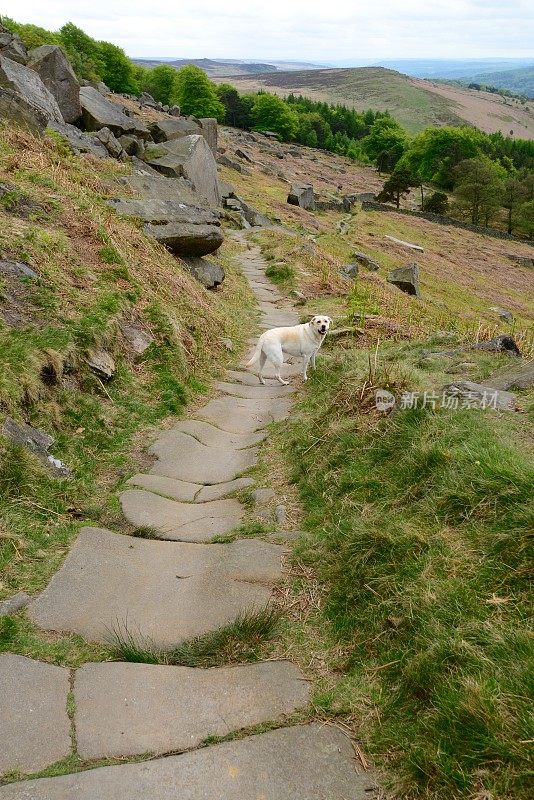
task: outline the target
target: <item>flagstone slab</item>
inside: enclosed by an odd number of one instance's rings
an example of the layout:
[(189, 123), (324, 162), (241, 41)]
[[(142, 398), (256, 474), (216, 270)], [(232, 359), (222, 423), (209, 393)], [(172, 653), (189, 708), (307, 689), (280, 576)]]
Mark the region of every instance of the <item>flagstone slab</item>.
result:
[(149, 641), (162, 648), (171, 648), (186, 639), (206, 633), (231, 622), (240, 614), (265, 607), (270, 597), (270, 589), (265, 585), (280, 579), (283, 547), (255, 540), (243, 540), (228, 544), (207, 545), (144, 540), (114, 533), (104, 529), (83, 527), (65, 562), (44, 590), (27, 608), (33, 622), (46, 630), (77, 632), (90, 641), (108, 642), (113, 639), (113, 631), (126, 628), (137, 638)]
[(209, 401), (205, 406), (195, 412), (196, 416), (209, 422), (224, 430), (236, 433), (243, 433), (252, 432), (266, 426), (275, 421), (287, 418), (290, 408), (290, 401), (285, 398), (273, 400), (249, 400), (228, 396)]
[(7, 653), (0, 655), (0, 774), (9, 771), (34, 772), (68, 756), (71, 751), (70, 722), (67, 712), (67, 699), (69, 691), (69, 670), (64, 668), (33, 660), (22, 656)]
[(120, 498), (123, 514), (129, 522), (137, 527), (149, 527), (155, 529), (162, 539), (182, 541), (204, 542), (231, 531), (242, 522), (244, 511), (242, 505), (235, 499), (218, 500), (204, 503), (182, 503), (147, 491), (132, 489), (121, 493)]
[(158, 460), (151, 469), (150, 473), (184, 481), (202, 484), (213, 484), (233, 480), (257, 462), (257, 450), (252, 448), (244, 450), (237, 450), (221, 447), (211, 447), (203, 444), (191, 436), (176, 430), (164, 432), (149, 449), (150, 453), (157, 456)]
[(267, 433), (263, 431), (258, 431), (248, 434), (234, 433), (223, 430), (207, 422), (198, 419), (188, 418), (179, 421), (169, 432), (177, 431), (188, 434), (206, 446), (240, 450), (248, 448), (261, 442), (266, 438)]
[(261, 385), (251, 386), (244, 386), (237, 383), (223, 382), (216, 382), (216, 388), (226, 394), (245, 399), (275, 399), (287, 396), (295, 392), (295, 387), (278, 385), (265, 386)]
[(186, 502), (202, 503), (220, 499), (228, 495), (254, 485), (255, 481), (251, 478), (239, 478), (218, 484), (206, 485), (186, 482), (157, 475), (138, 474), (129, 479), (127, 483), (175, 500)]
[(209, 736), (223, 736), (243, 728), (264, 722), (279, 720), (308, 703), (310, 690), (300, 670), (292, 663), (275, 661), (248, 665), (207, 669), (128, 663), (89, 663), (76, 671), (74, 687), (76, 706), (75, 722), (78, 754), (84, 759), (130, 756), (150, 752), (157, 754), (187, 750), (196, 747)]
[(351, 741), (334, 727), (316, 724), (278, 729), (263, 734), (199, 749), (189, 753), (135, 763), (103, 767), (62, 776), (12, 784), (0, 788), (0, 800), (148, 800), (277, 800), (363, 800), (372, 796), (368, 790), (374, 784), (368, 773), (358, 774), (355, 769)]

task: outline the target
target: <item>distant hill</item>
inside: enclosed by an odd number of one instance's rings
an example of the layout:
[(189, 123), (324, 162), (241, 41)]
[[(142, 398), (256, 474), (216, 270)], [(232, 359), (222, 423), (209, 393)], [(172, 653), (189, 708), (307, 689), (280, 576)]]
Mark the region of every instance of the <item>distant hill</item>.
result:
[[(527, 67), (534, 67), (534, 59), (502, 58), (498, 59), (402, 59), (382, 60), (374, 63), (373, 66), (380, 66), (399, 71), (413, 77), (436, 79), (461, 80), (474, 79), (476, 75), (520, 69)], [(361, 66), (357, 63), (350, 66)]]
[(457, 86), (448, 86), (412, 77), (381, 67), (362, 67), (356, 68), (276, 72), (234, 77), (231, 82), (242, 92), (251, 92), (263, 89), (282, 96), (292, 93), (305, 95), (313, 99), (345, 104), (358, 110), (388, 110), (410, 133), (415, 133), (428, 126), (471, 124), (488, 133), (497, 131), (522, 138), (534, 139), (534, 113), (515, 100)]
[(500, 89), (506, 89), (521, 94), (534, 99), (534, 66), (525, 68), (477, 74), (470, 77), (464, 77), (464, 81), (474, 82), (488, 86), (493, 86)]
[(178, 69), (183, 66), (192, 64), (198, 66), (206, 72), (210, 78), (226, 76), (247, 75), (252, 75), (277, 71), (277, 67), (273, 64), (235, 61), (223, 61), (212, 59), (156, 59), (135, 58), (131, 60), (137, 64), (147, 67), (153, 67), (163, 63)]

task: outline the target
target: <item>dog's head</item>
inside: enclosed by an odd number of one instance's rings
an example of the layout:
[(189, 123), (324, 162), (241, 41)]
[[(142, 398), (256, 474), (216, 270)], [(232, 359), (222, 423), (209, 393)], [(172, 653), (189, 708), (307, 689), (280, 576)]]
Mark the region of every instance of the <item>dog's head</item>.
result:
[(311, 320), (309, 324), (315, 332), (321, 336), (325, 336), (332, 322), (331, 317), (319, 315), (315, 315)]

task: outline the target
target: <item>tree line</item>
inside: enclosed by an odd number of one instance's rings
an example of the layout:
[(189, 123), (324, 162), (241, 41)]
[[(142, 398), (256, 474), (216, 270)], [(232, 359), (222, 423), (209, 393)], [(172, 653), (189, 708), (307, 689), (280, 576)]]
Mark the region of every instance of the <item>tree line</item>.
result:
[[(505, 137), (500, 133), (488, 134), (468, 126), (429, 127), (412, 138), (387, 111), (358, 112), (341, 104), (331, 104), (291, 94), (285, 99), (263, 91), (253, 94), (241, 94), (230, 84), (214, 85), (200, 68), (190, 65), (177, 69), (165, 64), (150, 68), (134, 64), (120, 47), (105, 41), (97, 41), (69, 21), (56, 33), (31, 24), (21, 24), (4, 16), (1, 23), (20, 36), (29, 49), (45, 44), (56, 44), (62, 47), (78, 77), (85, 80), (101, 80), (114, 92), (137, 95), (144, 90), (165, 105), (179, 104), (183, 114), (217, 118), (219, 122), (247, 130), (272, 131), (283, 141), (294, 142), (346, 156), (362, 163), (376, 165), (379, 171), (390, 174), (379, 197), (384, 201), (397, 203), (412, 187), (421, 186), (422, 209), (467, 218), (474, 224), (488, 225), (499, 218), (510, 234), (516, 231), (534, 236), (534, 141)], [(422, 184), (430, 184), (435, 191), (425, 198)]]

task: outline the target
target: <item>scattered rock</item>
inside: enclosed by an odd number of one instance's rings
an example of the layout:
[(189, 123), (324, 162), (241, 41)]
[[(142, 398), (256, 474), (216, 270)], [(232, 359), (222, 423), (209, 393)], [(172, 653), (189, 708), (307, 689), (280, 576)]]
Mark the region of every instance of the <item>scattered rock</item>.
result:
[(364, 330), (358, 327), (343, 327), (341, 328), (331, 329), (328, 334), (329, 337), (339, 338), (345, 336), (361, 335), (364, 334)]
[(117, 159), (124, 158), (124, 152), (120, 143), (108, 127), (104, 127), (97, 132), (95, 136), (103, 145), (106, 149), (108, 154), (112, 157)]
[(478, 343), (472, 346), (472, 349), (484, 350), (492, 352), (502, 352), (514, 357), (521, 357), (521, 353), (513, 337), (507, 334), (502, 334), (488, 341)]
[(13, 33), (0, 24), (0, 56), (4, 56), (14, 61), (24, 65), (27, 61), (28, 54), (25, 46), (19, 36)]
[(315, 210), (315, 200), (313, 188), (312, 184), (303, 184), (293, 183), (291, 187), (287, 200), (289, 204), (295, 205), (307, 210), (311, 211)]
[(157, 108), (157, 103), (155, 99), (149, 93), (145, 92), (141, 92), (138, 98), (140, 107), (144, 107), (142, 106)]
[(38, 73), (43, 83), (55, 98), (65, 122), (70, 123), (76, 122), (81, 117), (80, 92), (80, 85), (61, 47), (54, 45), (43, 45), (29, 52), (27, 65)]
[(445, 370), (446, 373), (459, 373), (479, 368), (477, 362), (461, 362), (452, 366)]
[(163, 174), (172, 177), (183, 177), (190, 181), (192, 187), (210, 203), (216, 206), (220, 203), (216, 162), (212, 153), (204, 137), (200, 135), (189, 135), (179, 139), (171, 140), (159, 146), (164, 149), (164, 155), (147, 161), (150, 165)]
[(120, 324), (120, 329), (124, 338), (135, 355), (140, 356), (148, 349), (154, 340), (152, 336), (147, 331), (123, 321)]
[(234, 346), (233, 341), (229, 338), (224, 337), (219, 340), (224, 347), (225, 347), (228, 352), (233, 352), (234, 350)]
[(59, 106), (54, 97), (46, 87), (37, 73), (33, 70), (15, 61), (0, 55), (0, 88), (11, 90), (23, 99), (25, 107), (29, 106), (38, 112), (45, 115), (47, 121), (64, 122)]
[(468, 381), (462, 380), (450, 384), (444, 387), (444, 393), (450, 396), (458, 397), (464, 403), (471, 405), (475, 408), (482, 408), (498, 410), (514, 411), (516, 407), (516, 396), (511, 393), (499, 390), (487, 385), (482, 385)]
[(423, 247), (397, 238), (389, 235), (385, 235), (385, 238), (395, 243), (403, 246), (407, 248), (415, 250), (420, 252), (424, 252)]
[(489, 309), (496, 313), (502, 319), (506, 321), (511, 324), (513, 321), (513, 314), (505, 308), (494, 306)]
[(112, 378), (115, 373), (115, 362), (111, 354), (102, 348), (96, 348), (88, 351), (87, 356), (87, 362), (91, 369), (101, 378), (108, 380)]
[(420, 297), (419, 280), (419, 272), (417, 264), (414, 263), (391, 271), (387, 277), (387, 281), (395, 285), (408, 294)]
[(352, 279), (356, 279), (358, 277), (359, 269), (359, 264), (345, 264), (341, 270), (342, 274)]
[(290, 292), (291, 296), (295, 298), (295, 305), (299, 306), (303, 305), (307, 302), (307, 298), (305, 294), (304, 294), (300, 291), (295, 289)]
[(170, 106), (168, 111), (169, 115), (173, 116), (174, 117), (179, 117), (181, 114), (181, 110), (179, 105), (174, 105)]
[(131, 156), (135, 156), (139, 158), (143, 156), (145, 149), (144, 141), (138, 137), (126, 134), (119, 137), (119, 141), (121, 146), (127, 155)]
[(12, 442), (20, 445), (31, 452), (58, 477), (67, 477), (71, 475), (70, 471), (60, 460), (55, 458), (48, 453), (49, 449), (55, 441), (53, 437), (40, 430), (26, 424), (17, 422), (8, 416), (4, 423), (3, 432), (7, 439)]
[[(41, 277), (27, 265), (21, 262), (0, 259), (0, 274), (18, 276), (29, 278), (36, 280)], [(2, 194), (0, 186), (0, 197)]]
[(359, 264), (367, 269), (371, 271), (379, 271), (379, 264), (366, 254), (359, 252), (354, 252), (351, 257)]
[(487, 385), (493, 388), (507, 391), (510, 389), (526, 389), (534, 387), (534, 359), (526, 362), (499, 370), (492, 374), (486, 381)]
[(286, 508), (283, 504), (278, 504), (275, 509), (275, 518), (278, 525), (282, 525), (285, 523), (287, 516)]
[(71, 124), (51, 122), (47, 127), (62, 135), (67, 142), (72, 152), (77, 155), (81, 153), (89, 153), (99, 158), (106, 158), (108, 153), (105, 147), (95, 136), (82, 133), (78, 128)]
[(216, 155), (218, 142), (218, 126), (216, 118), (200, 118), (199, 121), (201, 128), (201, 132), (204, 137), (214, 156)]
[(249, 156), (246, 152), (239, 148), (235, 150), (235, 155), (249, 163), (254, 163), (254, 159)]
[(250, 496), (252, 501), (255, 505), (262, 505), (266, 503), (275, 497), (275, 493), (272, 489), (268, 488), (260, 488), (253, 491)]
[(182, 260), (187, 268), (199, 282), (209, 289), (215, 288), (224, 282), (225, 274), (224, 269), (219, 265), (199, 257), (182, 257)]
[(522, 266), (529, 268), (534, 268), (534, 256), (530, 257), (531, 256), (524, 256), (513, 254), (506, 254), (509, 259), (514, 262)]
[(231, 159), (228, 156), (219, 154), (217, 157), (217, 162), (222, 165), (230, 168), (240, 173), (248, 176), (252, 175), (251, 171), (244, 166), (238, 162)]
[(0, 602), (0, 617), (11, 615), (23, 608), (30, 602), (31, 596), (22, 591), (17, 593), (6, 600)]
[(89, 131), (97, 131), (104, 127), (108, 128), (116, 137), (125, 134), (132, 134), (146, 140), (150, 134), (142, 120), (133, 116), (127, 116), (120, 107), (103, 96), (98, 90), (91, 86), (82, 86), (80, 90), (80, 101), (82, 109), (82, 119), (83, 127)]

